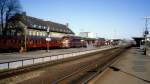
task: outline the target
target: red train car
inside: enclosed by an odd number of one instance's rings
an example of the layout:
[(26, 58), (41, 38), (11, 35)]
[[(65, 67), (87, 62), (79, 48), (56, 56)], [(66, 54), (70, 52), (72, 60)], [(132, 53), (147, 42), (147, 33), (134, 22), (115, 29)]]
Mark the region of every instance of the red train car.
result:
[[(46, 41), (46, 37), (32, 36), (27, 36), (26, 41), (26, 46), (27, 50), (40, 49), (46, 49), (47, 47), (47, 46), (51, 48), (58, 48), (62, 47), (62, 43), (60, 38), (51, 38), (51, 41)], [(25, 47), (25, 38), (22, 36), (18, 36), (14, 37), (10, 36), (4, 37), (5, 36), (0, 36), (0, 50), (1, 52), (6, 51), (17, 51), (21, 49), (21, 47)]]
[(63, 46), (61, 47), (66, 48), (70, 48), (73, 47), (71, 48), (76, 47), (85, 47), (86, 45), (85, 40), (84, 42), (84, 38), (77, 36), (65, 36), (62, 38), (62, 42)]
[(105, 44), (105, 39), (103, 38), (97, 38), (95, 41), (94, 46), (98, 47), (106, 45)]

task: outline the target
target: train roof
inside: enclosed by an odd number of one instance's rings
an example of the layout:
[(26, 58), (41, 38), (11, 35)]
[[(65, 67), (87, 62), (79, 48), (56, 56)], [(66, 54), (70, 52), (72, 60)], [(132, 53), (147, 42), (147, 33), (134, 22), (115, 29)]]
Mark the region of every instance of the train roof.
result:
[(65, 36), (62, 38), (73, 38), (86, 40), (98, 40), (96, 39), (101, 40), (105, 41), (105, 38), (90, 38), (78, 36), (71, 36), (67, 35), (69, 36)]
[[(13, 40), (17, 39), (15, 40), (24, 39), (24, 36), (1, 36), (0, 34), (0, 38), (3, 39), (15, 39)], [(47, 37), (45, 36), (27, 36), (27, 39), (31, 39), (35, 40), (40, 39), (45, 39), (45, 41)], [(54, 37), (50, 37), (52, 41), (57, 41), (55, 40), (59, 41), (63, 39), (62, 38)]]

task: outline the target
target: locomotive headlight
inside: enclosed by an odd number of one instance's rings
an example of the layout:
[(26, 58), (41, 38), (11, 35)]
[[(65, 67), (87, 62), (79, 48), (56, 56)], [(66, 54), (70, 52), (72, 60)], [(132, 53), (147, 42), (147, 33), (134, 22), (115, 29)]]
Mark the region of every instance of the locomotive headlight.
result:
[(65, 44), (69, 42), (69, 40), (64, 40), (63, 43)]

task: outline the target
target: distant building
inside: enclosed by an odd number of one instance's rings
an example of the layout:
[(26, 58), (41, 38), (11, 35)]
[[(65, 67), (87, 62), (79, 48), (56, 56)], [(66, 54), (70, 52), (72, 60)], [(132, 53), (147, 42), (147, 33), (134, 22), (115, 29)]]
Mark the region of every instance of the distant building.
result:
[(93, 33), (89, 32), (81, 32), (80, 31), (79, 36), (89, 38), (93, 38)]
[[(26, 26), (27, 26), (26, 32), (28, 33), (25, 33), (29, 36), (39, 36), (43, 37), (41, 36), (46, 37), (48, 36), (53, 37), (60, 37), (60, 38), (66, 35), (74, 35), (74, 32), (70, 29), (68, 28), (68, 24), (66, 25), (62, 24), (49, 21), (45, 21), (41, 19), (36, 18), (34, 17), (26, 16), (26, 22), (22, 23), (23, 24)], [(10, 29), (7, 33), (7, 35), (18, 35), (16, 36), (22, 35), (18, 32), (16, 32), (18, 31), (13, 29), (15, 28), (10, 28)], [(47, 35), (48, 33), (49, 31), (49, 35)]]

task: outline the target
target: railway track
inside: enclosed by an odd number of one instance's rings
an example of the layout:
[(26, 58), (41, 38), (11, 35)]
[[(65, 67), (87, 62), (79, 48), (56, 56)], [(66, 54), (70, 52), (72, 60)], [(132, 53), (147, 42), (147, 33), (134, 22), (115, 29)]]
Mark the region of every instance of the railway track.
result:
[(87, 84), (88, 82), (89, 81), (93, 78), (99, 74), (105, 69), (113, 62), (118, 58), (120, 53), (125, 50), (124, 49), (124, 48), (121, 49), (120, 47), (119, 49), (115, 49), (106, 53), (105, 51), (103, 54), (105, 56), (103, 56), (98, 59), (97, 59), (90, 61), (83, 66), (81, 67), (77, 70), (73, 72), (72, 73), (65, 76), (51, 83), (54, 84)]
[[(35, 67), (31, 66), (30, 68), (28, 67), (22, 70), (19, 70), (11, 72), (5, 72), (5, 74), (1, 75), (0, 76), (0, 77), (5, 76), (7, 77), (12, 75), (11, 79), (7, 78), (2, 81), (4, 84), (5, 81), (13, 83), (28, 84), (51, 84), (49, 83), (58, 84), (66, 84), (75, 83), (73, 84), (80, 83), (85, 83), (89, 80), (97, 73), (97, 74), (101, 72), (104, 67), (109, 66), (107, 65), (111, 62), (108, 63), (108, 61), (112, 61), (112, 59), (116, 58), (116, 56), (124, 50), (125, 50), (125, 47), (121, 48), (115, 48), (106, 50), (99, 52), (86, 55), (80, 57), (65, 59), (67, 60), (60, 60), (55, 63), (56, 62), (53, 62), (55, 66), (50, 65), (53, 63), (49, 63), (38, 65), (40, 67), (34, 66)], [(25, 78), (33, 75), (31, 74), (37, 72), (39, 71), (43, 71), (45, 72), (35, 78), (30, 78), (32, 79), (27, 78)], [(26, 75), (27, 76), (20, 76), (20, 74), (24, 74)], [(24, 80), (21, 79), (21, 80), (16, 78), (24, 78)], [(13, 78), (15, 75), (16, 79)], [(30, 73), (30, 75), (27, 75), (28, 73)], [(1, 84), (1, 79), (0, 82)], [(19, 80), (19, 82), (17, 81)]]

